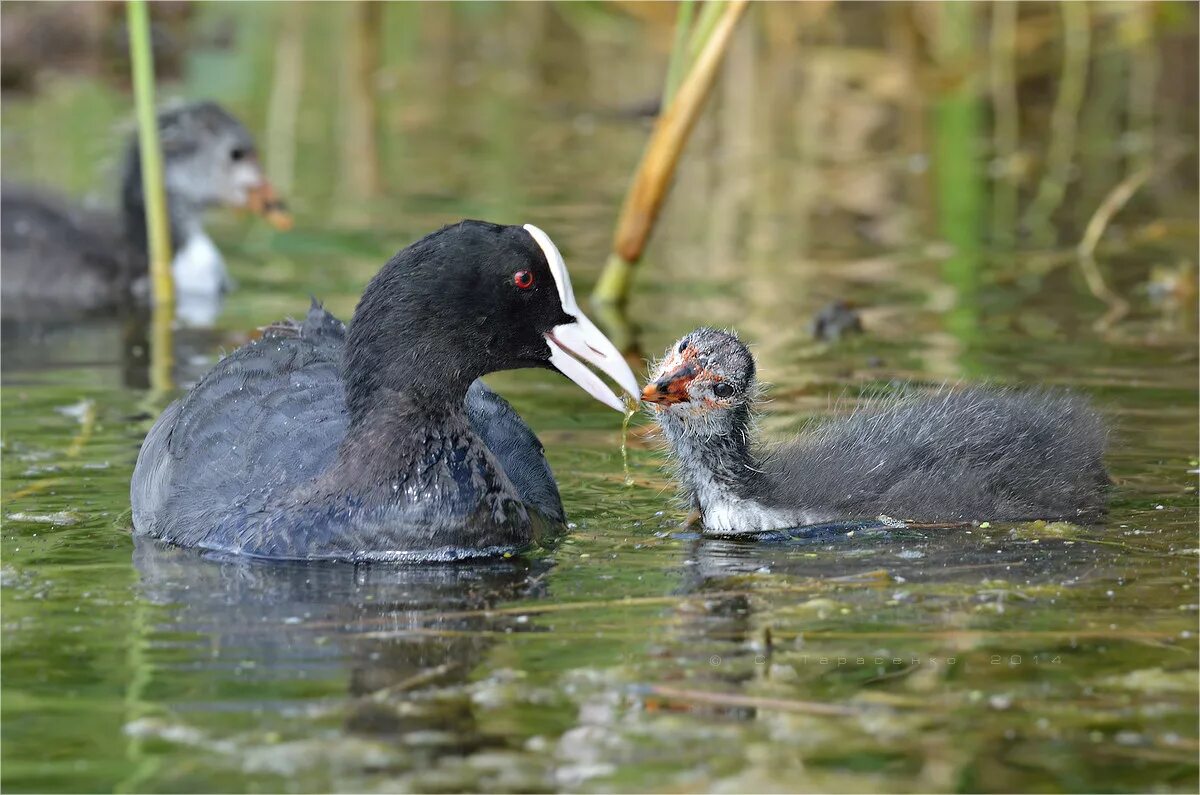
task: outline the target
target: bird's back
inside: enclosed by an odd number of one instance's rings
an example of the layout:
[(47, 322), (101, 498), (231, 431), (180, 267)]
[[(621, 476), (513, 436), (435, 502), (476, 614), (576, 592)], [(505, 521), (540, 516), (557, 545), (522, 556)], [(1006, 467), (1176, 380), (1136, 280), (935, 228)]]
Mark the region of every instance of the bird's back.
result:
[(923, 521), (954, 521), (1081, 517), (1102, 510), (1104, 488), (1108, 481), (1102, 460), (1107, 432), (1098, 414), (1082, 398), (1051, 391), (1019, 392), (999, 389), (973, 388), (916, 398), (899, 397), (867, 404), (848, 417), (819, 425), (794, 443), (775, 448), (766, 456), (765, 497), (785, 505), (802, 506), (836, 518), (883, 515)]
[[(363, 506), (336, 504), (315, 495), (292, 506), (290, 519), (277, 514), (280, 494), (300, 494), (336, 461), (349, 424), (340, 368), (346, 335), (344, 324), (315, 303), (303, 323), (285, 322), (266, 328), (263, 337), (226, 356), (185, 396), (168, 407), (147, 436), (140, 452), (131, 487), (135, 531), (183, 545), (228, 550), (268, 547), (282, 557), (319, 556), (326, 523), (336, 524), (330, 515), (344, 509), (352, 513)], [(478, 381), (467, 395), (467, 411), (470, 422), (526, 504), (557, 524), (564, 520), (559, 494), (536, 437), (506, 402)]]
[(4, 277), (0, 281), (4, 312), (7, 317), (38, 317), (111, 308), (127, 300), (133, 279), (137, 277), (137, 255), (125, 241), (118, 219), (84, 210), (36, 190), (7, 183), (0, 187), (0, 258)]
[(207, 536), (231, 513), (251, 513), (277, 489), (316, 476), (332, 463), (347, 427), (339, 368), (344, 332), (342, 324), (318, 306), (313, 308), (303, 324), (287, 323), (268, 328), (262, 337), (222, 359), (189, 393), (168, 407), (147, 436), (140, 451), (130, 491), (135, 530), (187, 546), (215, 546)]

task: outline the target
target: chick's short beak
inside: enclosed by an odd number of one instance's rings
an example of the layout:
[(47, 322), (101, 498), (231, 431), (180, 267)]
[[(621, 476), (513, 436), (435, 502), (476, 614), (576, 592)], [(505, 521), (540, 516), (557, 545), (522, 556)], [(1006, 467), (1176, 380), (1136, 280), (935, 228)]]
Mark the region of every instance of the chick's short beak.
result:
[(689, 401), (688, 387), (697, 374), (697, 370), (694, 364), (688, 363), (646, 385), (642, 392), (642, 400), (646, 402), (661, 405), (673, 405)]

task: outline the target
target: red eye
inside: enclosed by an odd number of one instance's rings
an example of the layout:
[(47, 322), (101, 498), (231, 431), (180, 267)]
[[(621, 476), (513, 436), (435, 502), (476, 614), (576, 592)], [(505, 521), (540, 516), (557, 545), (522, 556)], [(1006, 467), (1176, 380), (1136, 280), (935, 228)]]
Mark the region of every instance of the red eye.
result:
[(521, 270), (513, 273), (513, 282), (519, 289), (526, 290), (530, 289), (534, 283), (534, 276), (530, 270)]

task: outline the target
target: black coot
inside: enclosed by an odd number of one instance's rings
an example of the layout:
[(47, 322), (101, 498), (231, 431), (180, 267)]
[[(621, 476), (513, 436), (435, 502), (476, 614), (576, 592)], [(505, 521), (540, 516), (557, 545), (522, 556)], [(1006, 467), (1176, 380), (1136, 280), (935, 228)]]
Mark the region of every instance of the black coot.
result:
[[(0, 190), (0, 244), (3, 273), (0, 289), (5, 317), (47, 318), (110, 311), (146, 294), (148, 260), (140, 163), (136, 136), (127, 147), (120, 188), (120, 217), (81, 208), (34, 188), (7, 183)], [(272, 191), (257, 160), (254, 141), (242, 124), (214, 102), (198, 102), (163, 111), (158, 117), (164, 161), (164, 179), (172, 230), (173, 270), (184, 316), (197, 300), (219, 295), (229, 283), (222, 258), (202, 227), (202, 212), (215, 205), (250, 207), (281, 219)]]
[(685, 498), (701, 515), (705, 530), (717, 534), (750, 533), (881, 515), (922, 522), (1080, 518), (1102, 511), (1107, 477), (1102, 460), (1107, 432), (1098, 415), (1079, 397), (1048, 391), (1019, 391), (977, 387), (869, 402), (846, 418), (826, 422), (789, 443), (776, 446), (755, 445), (752, 414), (759, 395), (753, 356), (734, 334), (701, 327), (674, 344), (655, 367), (642, 395), (667, 439)]
[(554, 244), (540, 229), (464, 221), (427, 236), (396, 254), (366, 287), (349, 328), (315, 305), (303, 323), (280, 323), (221, 361), (183, 398), (170, 406), (148, 434), (138, 458), (131, 489), (135, 531), (180, 545), (264, 558), (363, 561), (447, 560), (503, 554), (529, 545), (539, 521), (563, 521), (557, 489), (536, 437), (504, 401), (475, 380), (488, 372), (525, 367), (555, 368), (610, 407), (621, 411), (621, 401), (583, 362), (598, 367), (634, 396), (637, 381), (614, 346), (578, 309), (564, 263)]

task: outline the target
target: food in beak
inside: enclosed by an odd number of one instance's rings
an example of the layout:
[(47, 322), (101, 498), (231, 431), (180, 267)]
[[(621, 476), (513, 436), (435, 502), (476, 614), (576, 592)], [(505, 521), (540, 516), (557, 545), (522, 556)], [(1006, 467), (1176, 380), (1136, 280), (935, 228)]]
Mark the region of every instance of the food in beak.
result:
[(626, 410), (623, 401), (593, 372), (585, 364), (591, 364), (611, 377), (636, 400), (637, 394), (636, 378), (613, 344), (581, 313), (576, 313), (576, 322), (555, 327), (546, 337), (551, 350), (550, 364), (596, 399), (618, 411)]
[(591, 365), (609, 376), (636, 401), (638, 396), (637, 379), (616, 347), (587, 317), (577, 305), (564, 261), (556, 246), (541, 229), (526, 223), (525, 228), (542, 250), (550, 267), (564, 312), (573, 317), (575, 321), (554, 327), (545, 337), (551, 351), (550, 364), (596, 399), (617, 411), (625, 411), (623, 402), (587, 365)]
[(264, 178), (259, 184), (248, 190), (247, 195), (246, 207), (253, 212), (263, 216), (272, 227), (281, 231), (288, 231), (292, 226), (292, 219), (283, 200), (276, 195), (270, 182)]

